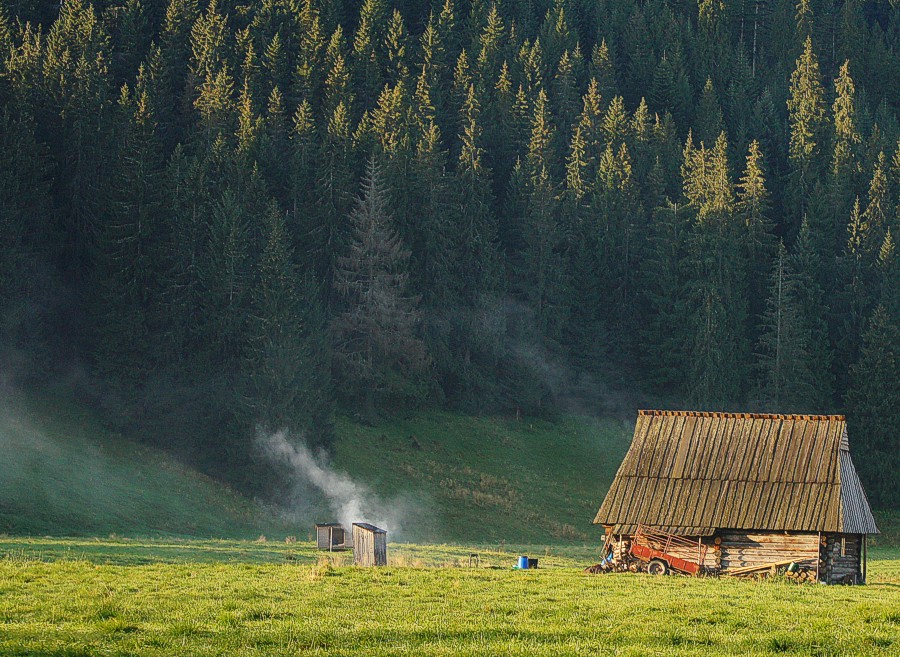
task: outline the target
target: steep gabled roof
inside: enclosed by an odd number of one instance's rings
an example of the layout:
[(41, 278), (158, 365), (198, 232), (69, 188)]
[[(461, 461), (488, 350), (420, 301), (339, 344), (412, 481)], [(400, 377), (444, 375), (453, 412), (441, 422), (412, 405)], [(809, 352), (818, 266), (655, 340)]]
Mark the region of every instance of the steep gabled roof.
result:
[(850, 456), (844, 416), (734, 414), (670, 411), (639, 411), (633, 441), (594, 522), (614, 526), (614, 533), (633, 533), (639, 522), (682, 535), (710, 535), (718, 528), (767, 530), (877, 533), (877, 528)]

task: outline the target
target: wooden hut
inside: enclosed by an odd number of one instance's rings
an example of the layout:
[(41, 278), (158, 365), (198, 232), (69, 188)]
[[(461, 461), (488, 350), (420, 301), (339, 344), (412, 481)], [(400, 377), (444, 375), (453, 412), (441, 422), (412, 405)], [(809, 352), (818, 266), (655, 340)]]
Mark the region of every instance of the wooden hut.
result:
[(879, 533), (850, 455), (846, 424), (844, 416), (774, 415), (662, 411), (639, 411), (632, 443), (593, 522), (606, 527), (607, 541), (616, 557), (625, 556), (639, 525), (689, 538), (706, 547), (702, 566), (725, 575), (752, 572), (787, 562), (798, 564), (808, 578), (828, 583), (864, 583), (866, 575), (866, 535)]
[(317, 549), (332, 551), (345, 549), (345, 531), (343, 527), (340, 523), (319, 523), (315, 525), (317, 541)]
[(354, 559), (355, 565), (366, 566), (387, 566), (386, 531), (368, 523), (353, 523), (352, 532)]

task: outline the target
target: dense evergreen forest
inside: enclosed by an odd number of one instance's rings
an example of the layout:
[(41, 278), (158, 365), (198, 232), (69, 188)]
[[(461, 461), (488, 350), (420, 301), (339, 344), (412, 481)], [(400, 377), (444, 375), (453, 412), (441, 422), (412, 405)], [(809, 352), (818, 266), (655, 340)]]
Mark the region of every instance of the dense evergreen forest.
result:
[(601, 406), (605, 394), (627, 394), (662, 405), (708, 409), (849, 413), (855, 457), (875, 506), (900, 503), (900, 291), (896, 243), (900, 222), (900, 8), (896, 0), (121, 0), (1, 0), (0, 25), (0, 329), (6, 368), (20, 368), (34, 378), (60, 376), (60, 362), (78, 364), (112, 420), (141, 436), (166, 436), (170, 446), (224, 473), (246, 462), (254, 426), (293, 426), (317, 446), (330, 443), (336, 408), (366, 418), (436, 405), (471, 412), (554, 414), (578, 397)]

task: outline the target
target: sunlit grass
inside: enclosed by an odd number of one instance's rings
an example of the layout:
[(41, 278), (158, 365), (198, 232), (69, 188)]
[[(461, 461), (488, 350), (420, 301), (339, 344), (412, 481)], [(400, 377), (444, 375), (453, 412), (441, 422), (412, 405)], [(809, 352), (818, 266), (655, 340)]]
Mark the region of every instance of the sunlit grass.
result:
[[(814, 585), (620, 574), (590, 576), (580, 571), (592, 555), (576, 548), (551, 549), (548, 557), (529, 547), (547, 567), (525, 572), (510, 570), (518, 551), (498, 552), (489, 547), (389, 545), (392, 566), (379, 570), (350, 567), (346, 554), (326, 555), (306, 543), (97, 541), (93, 550), (90, 541), (5, 539), (0, 549), (0, 621), (0, 655), (464, 655), (720, 655), (895, 655), (900, 644), (900, 550), (873, 549), (868, 586), (832, 587)], [(459, 567), (473, 550), (482, 554), (482, 569)]]

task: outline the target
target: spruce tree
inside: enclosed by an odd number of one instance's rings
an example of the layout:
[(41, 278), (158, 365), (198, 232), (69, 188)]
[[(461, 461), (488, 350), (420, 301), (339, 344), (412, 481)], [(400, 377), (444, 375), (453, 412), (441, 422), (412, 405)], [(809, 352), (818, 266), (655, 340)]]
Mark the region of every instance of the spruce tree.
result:
[(810, 365), (819, 355), (811, 351), (812, 343), (797, 304), (797, 281), (789, 263), (789, 258), (784, 246), (779, 244), (765, 310), (762, 316), (762, 330), (757, 349), (757, 367), (759, 374), (758, 402), (766, 412), (813, 412), (821, 408), (821, 399), (818, 392), (821, 382), (815, 379), (816, 369)]
[(859, 471), (872, 506), (894, 509), (900, 500), (900, 488), (896, 474), (900, 468), (900, 406), (896, 403), (900, 395), (900, 324), (896, 315), (890, 313), (883, 307), (877, 307), (868, 321), (859, 360), (850, 368), (851, 387), (847, 397), (849, 429), (854, 441), (854, 450), (866, 457), (859, 459)]
[(849, 60), (844, 62), (835, 81), (835, 100), (832, 107), (834, 122), (834, 131), (832, 159), (829, 172), (829, 197), (833, 218), (831, 222), (822, 226), (828, 230), (825, 239), (829, 241), (832, 248), (838, 248), (843, 240), (845, 219), (850, 210), (860, 173), (859, 154), (861, 139), (857, 126), (855, 86), (849, 72)]
[(819, 169), (819, 161), (825, 117), (824, 100), (824, 90), (821, 85), (819, 63), (813, 48), (811, 38), (807, 37), (803, 51), (798, 59), (790, 81), (790, 94), (787, 102), (790, 130), (790, 145), (789, 150), (792, 167), (793, 202), (797, 204), (801, 217), (808, 205), (808, 197)]
[(99, 225), (95, 252), (97, 343), (95, 354), (99, 369), (111, 381), (117, 381), (125, 394), (137, 394), (142, 378), (153, 361), (157, 348), (154, 332), (158, 326), (159, 300), (163, 270), (159, 251), (164, 233), (163, 156), (155, 135), (155, 114), (152, 99), (148, 92), (145, 72), (143, 68), (133, 91), (124, 86), (119, 102), (120, 148), (116, 159), (121, 163), (111, 184), (108, 215), (105, 222)]
[(324, 319), (315, 286), (298, 275), (283, 214), (274, 204), (267, 213), (265, 246), (256, 269), (256, 279), (251, 289), (247, 345), (243, 365), (244, 375), (243, 400), (249, 420), (272, 429), (287, 427), (303, 432), (312, 445), (325, 445), (331, 440), (330, 423), (332, 392), (330, 382), (330, 351)]
[(352, 237), (348, 251), (337, 260), (334, 278), (342, 309), (333, 321), (336, 382), (345, 397), (360, 404), (363, 413), (370, 417), (383, 408), (389, 408), (422, 399), (425, 394), (424, 380), (429, 358), (419, 335), (421, 320), (417, 307), (418, 299), (407, 292), (409, 251), (405, 249), (392, 224), (391, 214), (387, 205), (388, 193), (384, 186), (380, 166), (372, 159), (368, 164), (361, 192), (350, 215)]
[(685, 195), (695, 216), (693, 231), (689, 238), (688, 255), (691, 282), (688, 297), (686, 324), (689, 332), (687, 340), (690, 365), (687, 378), (687, 394), (696, 404), (733, 404), (741, 398), (746, 377), (747, 357), (746, 332), (746, 265), (734, 215), (734, 192), (728, 167), (727, 140), (723, 132), (712, 149), (702, 146), (695, 149), (690, 134), (685, 149), (683, 171)]
[(749, 147), (744, 172), (738, 184), (737, 210), (739, 219), (743, 225), (743, 239), (748, 267), (749, 312), (752, 317), (758, 316), (762, 310), (762, 301), (765, 297), (766, 278), (774, 253), (773, 225), (769, 215), (771, 208), (763, 167), (763, 160), (758, 141), (754, 140)]
[(531, 134), (526, 161), (528, 190), (522, 235), (525, 248), (522, 255), (524, 294), (534, 312), (541, 329), (553, 335), (560, 327), (563, 320), (563, 288), (562, 274), (565, 265), (561, 255), (563, 239), (559, 224), (559, 208), (557, 198), (557, 186), (551, 168), (555, 160), (553, 146), (555, 141), (548, 99), (544, 90), (540, 90), (535, 100)]
[(703, 144), (712, 145), (723, 129), (723, 116), (711, 78), (707, 78), (697, 106), (697, 118), (695, 122), (696, 130), (696, 136)]

